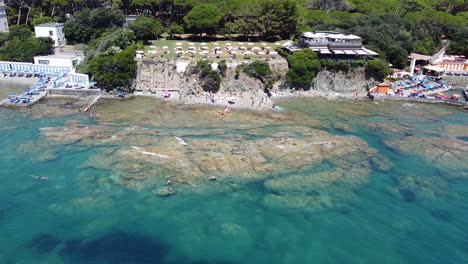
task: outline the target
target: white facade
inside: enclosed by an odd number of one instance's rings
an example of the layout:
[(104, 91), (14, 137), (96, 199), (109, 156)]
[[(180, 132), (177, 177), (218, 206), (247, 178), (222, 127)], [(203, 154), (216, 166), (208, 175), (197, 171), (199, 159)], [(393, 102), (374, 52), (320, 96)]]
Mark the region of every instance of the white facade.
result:
[(54, 45), (55, 47), (62, 46), (66, 44), (66, 40), (63, 31), (63, 24), (61, 23), (46, 23), (44, 24), (40, 24), (35, 26), (35, 36), (38, 37), (49, 37), (54, 41)]
[(0, 32), (8, 32), (9, 30), (7, 16), (6, 14), (4, 0), (0, 0)]
[(62, 54), (58, 55), (38, 56), (34, 57), (34, 64), (39, 65), (44, 65), (55, 66), (66, 67), (70, 69), (73, 72), (78, 64), (82, 62), (82, 57), (74, 55), (73, 55)]

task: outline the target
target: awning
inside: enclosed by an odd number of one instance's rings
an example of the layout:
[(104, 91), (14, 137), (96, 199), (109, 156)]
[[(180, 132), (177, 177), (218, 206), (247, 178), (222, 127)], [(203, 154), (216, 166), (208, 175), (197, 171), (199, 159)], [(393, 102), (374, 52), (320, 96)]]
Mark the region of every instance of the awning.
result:
[(361, 49), (357, 50), (353, 50), (359, 55), (368, 55), (368, 53)]
[(445, 69), (440, 67), (434, 66), (432, 66), (428, 65), (430, 66), (425, 66), (424, 69), (433, 70), (431, 71), (441, 72), (445, 71)]
[(346, 53), (342, 50), (333, 50), (333, 53), (336, 54), (344, 54)]
[(356, 53), (352, 50), (344, 50), (345, 54), (348, 55), (355, 55)]
[(320, 52), (322, 54), (332, 54), (330, 50), (326, 49), (320, 49), (319, 53)]
[(376, 56), (379, 55), (379, 54), (371, 50), (367, 49), (363, 47), (362, 46), (362, 50), (363, 50), (368, 53), (368, 54), (372, 56)]

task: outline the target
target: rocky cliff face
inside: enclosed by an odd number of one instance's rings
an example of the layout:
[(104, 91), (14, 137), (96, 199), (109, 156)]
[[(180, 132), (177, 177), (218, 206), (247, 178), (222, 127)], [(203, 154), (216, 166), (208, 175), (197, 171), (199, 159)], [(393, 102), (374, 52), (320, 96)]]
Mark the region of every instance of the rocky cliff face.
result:
[[(197, 74), (190, 74), (188, 69), (181, 70), (179, 66), (173, 63), (161, 62), (140, 62), (136, 82), (136, 90), (145, 92), (156, 91), (178, 91), (185, 95), (201, 89), (200, 82)], [(376, 79), (369, 75), (364, 68), (357, 68), (345, 73), (339, 72), (321, 71), (314, 80), (310, 88), (321, 93), (329, 93), (352, 94), (355, 90), (361, 94), (366, 93), (367, 89), (372, 87), (377, 83)], [(264, 90), (264, 85), (260, 80), (248, 76), (242, 72), (235, 72), (236, 65), (228, 65), (225, 75), (222, 79), (221, 86), (221, 90), (226, 91), (260, 91)], [(270, 64), (271, 68), (279, 78), (273, 88), (294, 88), (285, 84), (285, 75), (288, 69), (287, 62), (279, 61)]]
[(368, 88), (371, 88), (379, 82), (376, 79), (368, 73), (366, 72), (364, 68), (357, 68), (345, 73), (343, 72), (337, 72), (323, 71), (319, 72), (314, 80), (311, 88), (319, 92), (335, 92), (344, 94), (348, 94), (354, 91), (361, 93), (366, 93)]

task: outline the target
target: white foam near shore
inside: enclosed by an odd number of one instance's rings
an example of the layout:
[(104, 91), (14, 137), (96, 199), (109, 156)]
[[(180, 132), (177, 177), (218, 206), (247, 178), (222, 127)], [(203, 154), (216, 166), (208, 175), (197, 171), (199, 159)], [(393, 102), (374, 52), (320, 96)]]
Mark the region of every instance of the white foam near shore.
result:
[(170, 158), (170, 156), (162, 154), (155, 153), (153, 152), (141, 151), (141, 149), (140, 148), (135, 146), (131, 146), (131, 148), (139, 151), (143, 154), (148, 155), (155, 156), (161, 158)]

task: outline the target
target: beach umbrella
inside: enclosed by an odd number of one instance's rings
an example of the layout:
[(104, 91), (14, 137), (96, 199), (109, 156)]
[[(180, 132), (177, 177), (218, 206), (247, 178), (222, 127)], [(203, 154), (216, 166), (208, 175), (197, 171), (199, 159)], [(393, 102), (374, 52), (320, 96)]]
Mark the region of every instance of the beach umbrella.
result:
[(239, 46), (243, 46), (244, 44), (240, 42), (238, 44)]
[(201, 43), (200, 45), (204, 46), (208, 45), (206, 43)]
[(183, 44), (179, 42), (175, 44), (177, 45), (178, 46), (182, 45)]
[(174, 48), (176, 50), (181, 50), (183, 48), (179, 46)]
[(189, 46), (194, 46), (196, 44), (192, 43), (189, 43)]
[(168, 46), (163, 46), (162, 49), (168, 49)]
[(220, 44), (216, 42), (212, 44), (218, 46)]
[(194, 46), (187, 48), (190, 50), (195, 50), (196, 48), (197, 47), (192, 47)]
[(21, 95), (20, 98), (27, 98), (29, 96), (25, 94), (23, 95)]
[(40, 83), (45, 83), (46, 81), (42, 79), (41, 79), (37, 82)]
[(9, 97), (13, 97), (18, 96), (18, 94), (9, 94)]
[(231, 43), (227, 43), (224, 45), (228, 46), (231, 46)]
[(260, 44), (263, 46), (267, 46), (267, 44), (265, 43)]
[(248, 43), (249, 46), (253, 46), (255, 44), (253, 43)]

